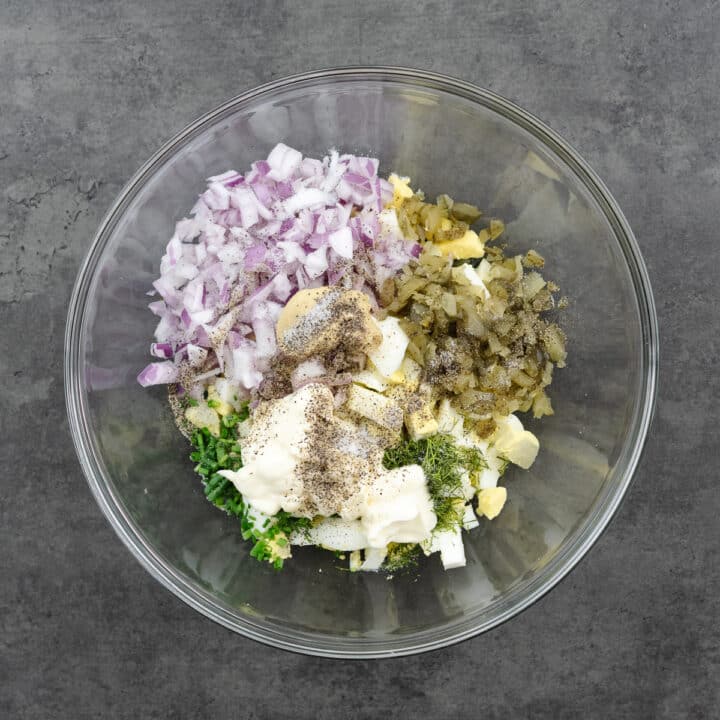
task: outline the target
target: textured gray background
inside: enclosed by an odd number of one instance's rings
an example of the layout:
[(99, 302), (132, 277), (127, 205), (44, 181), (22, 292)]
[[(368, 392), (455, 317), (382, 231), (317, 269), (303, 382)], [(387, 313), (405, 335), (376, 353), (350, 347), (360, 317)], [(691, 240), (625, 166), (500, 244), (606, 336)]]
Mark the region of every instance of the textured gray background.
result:
[[(341, 717), (632, 718), (717, 718), (720, 695), (717, 433), (718, 421), (718, 211), (720, 207), (720, 10), (714, 2), (534, 2), (385, 2), (272, 2), (149, 0), (3, 0), (0, 4), (0, 555), (0, 718), (324, 718)], [(654, 285), (663, 339), (660, 400), (651, 439), (630, 495), (607, 533), (571, 577), (519, 618), (484, 636), (432, 655), (382, 662), (337, 662), (294, 656), (246, 641), (196, 614), (151, 579), (114, 536), (86, 487), (69, 440), (62, 389), (62, 336), (70, 287), (96, 226), (122, 185), (153, 150), (199, 114), (251, 86), (295, 71), (352, 63), (404, 64), (447, 72), (495, 90), (539, 115), (580, 149), (619, 198), (643, 249)]]

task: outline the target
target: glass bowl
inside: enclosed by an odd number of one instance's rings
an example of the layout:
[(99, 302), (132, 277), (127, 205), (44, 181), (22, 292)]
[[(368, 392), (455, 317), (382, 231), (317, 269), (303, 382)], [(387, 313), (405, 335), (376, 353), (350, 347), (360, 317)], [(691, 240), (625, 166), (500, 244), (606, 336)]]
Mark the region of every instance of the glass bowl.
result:
[[(284, 649), (335, 657), (379, 657), (414, 653), (441, 647), (488, 630), (529, 606), (571, 570), (598, 538), (622, 500), (638, 462), (654, 408), (658, 350), (657, 322), (648, 277), (631, 229), (604, 184), (565, 141), (527, 112), (492, 93), (459, 80), (416, 70), (376, 67), (339, 69), (288, 77), (243, 94), (197, 120), (155, 154), (129, 182), (103, 222), (80, 271), (71, 300), (65, 343), (65, 383), (70, 426), (80, 462), (96, 499), (120, 538), (153, 576), (196, 610), (246, 636)], [(232, 168), (242, 171), (280, 141), (316, 157), (333, 148), (380, 157), (382, 172), (407, 175), (432, 198), (443, 191), (506, 221), (509, 250), (537, 249), (546, 259), (546, 276), (555, 280), (571, 301), (561, 320), (569, 337), (569, 366), (557, 372), (550, 392), (556, 415), (528, 425), (540, 437), (541, 453), (530, 471), (511, 471), (506, 478), (510, 498), (502, 515), (464, 536), (468, 566), (446, 572), (435, 555), (425, 561), (417, 573), (386, 575), (343, 571), (331, 553), (299, 548), (280, 573), (250, 557), (236, 522), (206, 503), (188, 457), (189, 447), (174, 426), (163, 388), (142, 389), (134, 378), (146, 363), (156, 318), (147, 310), (149, 290), (175, 222), (187, 214), (207, 177)]]

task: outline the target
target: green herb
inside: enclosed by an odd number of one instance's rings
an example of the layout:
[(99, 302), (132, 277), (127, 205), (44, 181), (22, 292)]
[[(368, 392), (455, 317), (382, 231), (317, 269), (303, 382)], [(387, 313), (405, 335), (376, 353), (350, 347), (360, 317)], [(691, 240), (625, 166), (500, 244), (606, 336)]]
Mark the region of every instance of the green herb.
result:
[(436, 530), (452, 530), (462, 523), (464, 513), (465, 499), (460, 495), (455, 497), (444, 497), (434, 498), (434, 508), (437, 518)]
[(461, 448), (456, 448), (460, 457), (460, 464), (465, 470), (471, 474), (478, 473), (488, 468), (488, 465), (483, 454), (479, 449), (467, 447), (459, 447)]
[(499, 475), (502, 477), (506, 471), (510, 463), (510, 462), (507, 458), (500, 456), (499, 458), (501, 462), (501, 464), (499, 470)]
[(240, 494), (231, 482), (219, 474), (220, 469), (236, 471), (242, 467), (241, 447), (237, 442), (236, 425), (249, 416), (246, 406), (239, 413), (225, 416), (220, 425), (220, 436), (216, 437), (205, 428), (195, 431), (190, 439), (195, 450), (189, 457), (196, 463), (195, 470), (203, 480), (205, 494), (208, 500), (229, 514), (241, 517), (245, 514), (245, 505)]
[(239, 412), (230, 414), (222, 418), (219, 437), (213, 435), (205, 428), (194, 432), (191, 439), (194, 450), (189, 457), (196, 463), (195, 470), (202, 478), (206, 498), (217, 507), (239, 519), (243, 538), (255, 541), (250, 555), (260, 561), (270, 562), (277, 570), (283, 566), (283, 560), (278, 555), (278, 549), (287, 547), (289, 533), (310, 527), (311, 520), (304, 518), (296, 518), (283, 511), (265, 521), (262, 527), (257, 527), (249, 509), (238, 490), (231, 481), (219, 474), (221, 470), (238, 471), (242, 466), (241, 448), (237, 438), (237, 425), (250, 416), (246, 404)]
[[(269, 530), (275, 529), (278, 533), (282, 533), (286, 537), (295, 532), (300, 531), (306, 531), (312, 526), (312, 520), (308, 518), (302, 518), (296, 517), (284, 511), (281, 511), (274, 516), (274, 523)], [(280, 543), (282, 547), (286, 543)]]
[(383, 463), (387, 470), (411, 464), (419, 464), (424, 470), (437, 519), (437, 530), (456, 528), (462, 521), (464, 500), (461, 475), (464, 470), (470, 473), (478, 472), (488, 466), (481, 451), (474, 448), (458, 447), (451, 435), (437, 434), (425, 439), (417, 440), (406, 439), (396, 446), (385, 451)]
[(409, 569), (416, 566), (421, 555), (421, 548), (419, 544), (415, 543), (390, 543), (388, 546), (388, 552), (383, 565), (383, 570), (390, 572), (396, 572)]

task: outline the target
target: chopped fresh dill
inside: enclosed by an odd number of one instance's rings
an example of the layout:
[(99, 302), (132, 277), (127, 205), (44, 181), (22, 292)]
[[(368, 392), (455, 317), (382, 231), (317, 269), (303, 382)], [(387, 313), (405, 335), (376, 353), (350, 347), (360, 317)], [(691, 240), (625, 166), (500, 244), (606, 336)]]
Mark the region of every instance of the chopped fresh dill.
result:
[(242, 466), (241, 447), (237, 439), (237, 425), (249, 417), (248, 407), (244, 405), (239, 411), (225, 416), (220, 423), (220, 436), (214, 436), (205, 427), (192, 433), (191, 442), (194, 449), (189, 458), (196, 463), (195, 470), (202, 478), (205, 496), (217, 507), (238, 518), (240, 522), (243, 539), (255, 541), (250, 555), (260, 561), (268, 561), (278, 570), (283, 566), (283, 559), (278, 556), (278, 549), (287, 548), (289, 533), (309, 527), (310, 519), (296, 518), (283, 511), (267, 520), (259, 527), (254, 523), (249, 509), (238, 490), (231, 481), (219, 474), (220, 470), (238, 471)]
[(501, 465), (500, 466), (499, 471), (499, 475), (502, 477), (505, 473), (510, 463), (510, 462), (507, 458), (500, 456)]
[(433, 499), (435, 512), (438, 519), (436, 527), (437, 530), (450, 530), (461, 524), (463, 519), (465, 502), (464, 497), (441, 497)]
[(419, 464), (424, 470), (437, 519), (437, 529), (452, 529), (461, 523), (464, 503), (462, 472), (476, 473), (488, 466), (481, 451), (475, 448), (458, 447), (451, 435), (437, 434), (424, 439), (418, 440), (405, 439), (396, 446), (385, 451), (383, 463), (387, 470), (411, 464)]
[(382, 567), (384, 571), (391, 572), (396, 572), (409, 569), (416, 566), (421, 555), (421, 548), (419, 544), (415, 543), (389, 543), (387, 555)]
[[(385, 451), (383, 463), (387, 470), (412, 464), (419, 464), (425, 472), (429, 491), (437, 518), (436, 530), (449, 530), (455, 528), (462, 523), (465, 504), (462, 477), (463, 471), (473, 474), (487, 468), (487, 463), (481, 451), (475, 448), (458, 447), (451, 435), (438, 434), (419, 440), (404, 439), (397, 445)], [(421, 551), (419, 544), (403, 543), (390, 543), (383, 569), (389, 571), (395, 571), (416, 565)]]
[(460, 464), (465, 470), (471, 474), (478, 473), (488, 468), (488, 465), (483, 454), (479, 449), (468, 447), (459, 447), (457, 449), (460, 459)]

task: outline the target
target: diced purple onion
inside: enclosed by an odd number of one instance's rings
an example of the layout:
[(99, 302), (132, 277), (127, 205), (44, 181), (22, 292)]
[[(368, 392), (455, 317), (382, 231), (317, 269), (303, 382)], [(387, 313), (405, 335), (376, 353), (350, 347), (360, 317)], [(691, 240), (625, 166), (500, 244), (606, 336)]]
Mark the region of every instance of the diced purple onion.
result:
[(163, 362), (151, 363), (142, 370), (137, 379), (141, 386), (146, 387), (159, 384), (166, 384), (178, 381), (178, 369), (172, 361), (165, 361)]
[(220, 373), (249, 391), (258, 386), (276, 349), (275, 322), (283, 304), (300, 289), (344, 282), (366, 293), (375, 307), (380, 286), (419, 253), (420, 245), (406, 241), (393, 223), (380, 226), (379, 215), (393, 196), (392, 185), (377, 175), (378, 160), (333, 152), (323, 159), (305, 158), (296, 150), (281, 143), (244, 175), (232, 170), (208, 178), (208, 187), (192, 207), (191, 216), (178, 222), (160, 264), (160, 276), (152, 285), (159, 298), (148, 306), (159, 319), (150, 353), (162, 361), (149, 364), (137, 378), (142, 386), (178, 382), (180, 363), (186, 362), (196, 369), (211, 368), (196, 376), (193, 384), (184, 389), (192, 397), (201, 397), (203, 381)]

